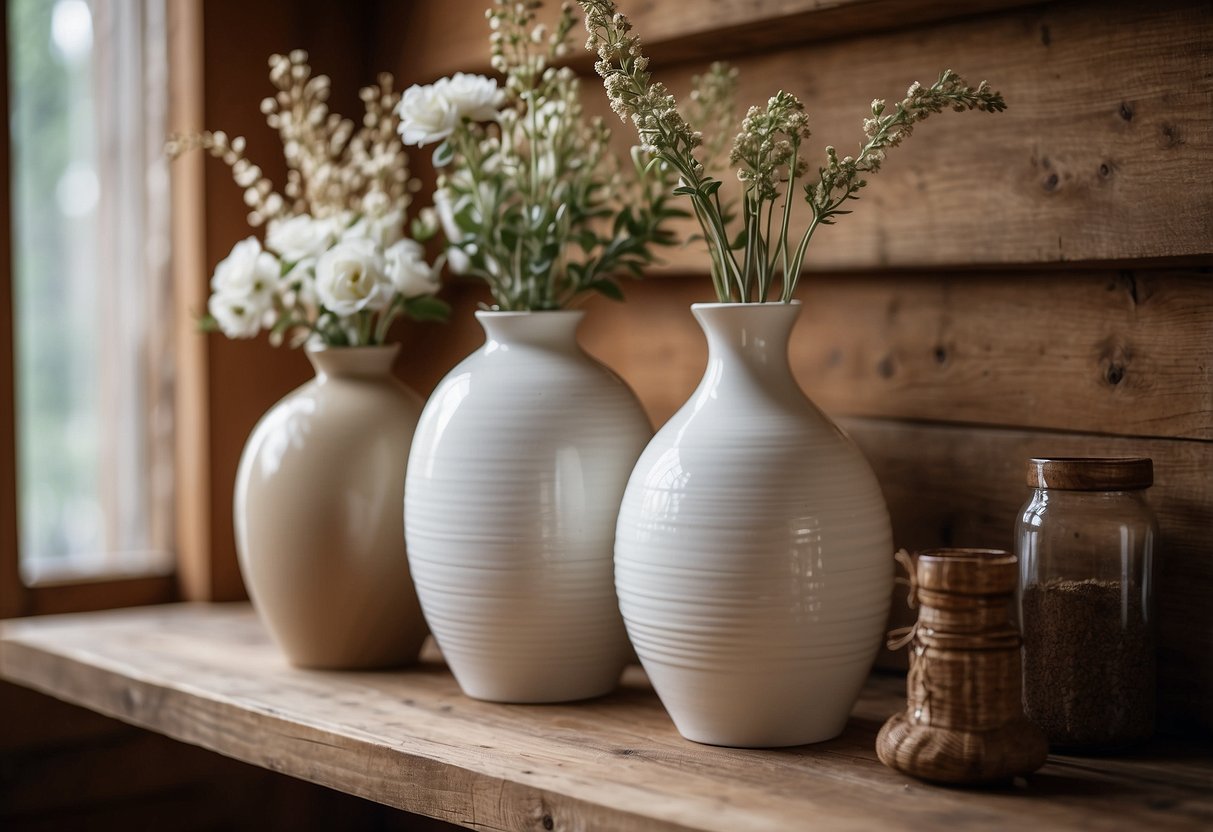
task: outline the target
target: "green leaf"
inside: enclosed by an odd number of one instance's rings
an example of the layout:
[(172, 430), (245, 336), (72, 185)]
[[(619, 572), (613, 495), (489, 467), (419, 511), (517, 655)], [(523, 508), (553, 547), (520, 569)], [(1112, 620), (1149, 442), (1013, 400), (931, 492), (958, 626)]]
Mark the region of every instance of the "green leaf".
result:
[(208, 313), (202, 315), (197, 319), (196, 324), (198, 331), (203, 333), (218, 332), (220, 329), (218, 322), (213, 316)]
[(421, 296), (405, 300), (405, 310), (407, 315), (417, 321), (446, 321), (450, 313), (450, 306), (438, 298), (430, 296)]
[(454, 214), (455, 223), (460, 230), (469, 234), (473, 234), (480, 230), (480, 225), (474, 216), (474, 206), (469, 199), (466, 204)]
[(680, 186), (673, 189), (673, 194), (686, 195), (695, 195), (699, 193), (697, 189), (691, 186), (683, 185), (685, 186)]
[(450, 141), (443, 141), (435, 150), (432, 157), (434, 166), (440, 168), (447, 166), (454, 159), (455, 149), (453, 145)]
[(711, 196), (717, 192), (722, 185), (722, 181), (717, 179), (710, 179), (703, 184), (702, 191), (704, 197)]
[(593, 281), (586, 285), (586, 289), (597, 292), (615, 301), (624, 301), (624, 296), (622, 290), (614, 281), (607, 279), (601, 279)]

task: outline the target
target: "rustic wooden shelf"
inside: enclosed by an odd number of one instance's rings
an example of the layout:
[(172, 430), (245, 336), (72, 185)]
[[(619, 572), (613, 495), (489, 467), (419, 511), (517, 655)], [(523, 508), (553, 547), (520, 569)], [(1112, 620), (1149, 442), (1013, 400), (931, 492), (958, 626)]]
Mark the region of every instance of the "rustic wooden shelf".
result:
[(284, 662), (247, 605), (177, 605), (9, 621), (0, 624), (0, 676), (59, 698), (234, 758), (406, 810), (485, 830), (739, 830), (1056, 829), (1208, 829), (1213, 822), (1213, 757), (1206, 747), (1157, 745), (1141, 755), (1103, 760), (1053, 757), (1045, 769), (1023, 782), (992, 790), (950, 789), (921, 784), (885, 768), (874, 758), (873, 741), (881, 722), (902, 703), (903, 679), (874, 676), (842, 738), (818, 745), (779, 751), (748, 751), (698, 746), (679, 737), (639, 668), (629, 668), (619, 693), (587, 703), (553, 706), (501, 706), (466, 699), (433, 649), (415, 668), (388, 672), (335, 673), (293, 669)]

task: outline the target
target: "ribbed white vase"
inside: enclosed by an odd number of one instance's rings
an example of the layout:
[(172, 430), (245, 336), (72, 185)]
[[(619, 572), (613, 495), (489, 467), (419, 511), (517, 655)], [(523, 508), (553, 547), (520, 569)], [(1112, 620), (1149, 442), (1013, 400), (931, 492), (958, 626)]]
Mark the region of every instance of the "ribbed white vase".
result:
[(840, 734), (876, 655), (889, 607), (894, 565), (888, 513), (874, 474), (854, 444), (805, 397), (792, 376), (787, 356), (788, 337), (800, 310), (797, 304), (695, 304), (691, 309), (708, 337), (708, 369), (691, 399), (658, 433), (642, 455), (627, 486), (617, 527), (616, 586), (628, 633), (653, 686), (684, 737), (702, 743), (742, 747), (779, 747), (822, 741)]
[(632, 466), (652, 434), (649, 421), (631, 390), (612, 372), (586, 354), (576, 341), (582, 311), (510, 312), (476, 312), (488, 336), (485, 344), (450, 372), (427, 402), (415, 435), (406, 478), (405, 525), (410, 567), (426, 619), (461, 689), (472, 698), (523, 703), (570, 701), (606, 694), (615, 687), (629, 651), (614, 592), (612, 552), (619, 503)]

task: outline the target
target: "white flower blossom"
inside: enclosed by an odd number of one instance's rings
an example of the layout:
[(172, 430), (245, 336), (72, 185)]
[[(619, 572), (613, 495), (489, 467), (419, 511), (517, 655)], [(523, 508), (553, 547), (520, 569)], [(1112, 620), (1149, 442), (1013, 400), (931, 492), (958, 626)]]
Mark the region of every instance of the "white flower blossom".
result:
[(263, 318), (270, 307), (268, 301), (249, 295), (245, 296), (215, 293), (208, 300), (208, 312), (224, 335), (230, 338), (253, 338), (261, 331)]
[(413, 85), (403, 93), (398, 109), (400, 120), (399, 131), (405, 144), (420, 146), (440, 141), (448, 137), (463, 120), (480, 121), (495, 120), (504, 101), (504, 92), (499, 89), (496, 81), (485, 76), (465, 73), (457, 73), (449, 78), (443, 78), (430, 85)]
[(412, 239), (401, 239), (385, 250), (384, 254), (386, 275), (397, 293), (407, 299), (436, 293), (441, 286), (437, 270), (426, 262), (424, 248)]
[(341, 233), (341, 240), (368, 239), (381, 248), (386, 249), (402, 239), (404, 235), (404, 221), (405, 217), (403, 209), (396, 208), (377, 215), (364, 215)]
[(249, 299), (259, 305), (268, 304), (276, 286), (281, 268), (276, 258), (264, 251), (256, 237), (251, 236), (235, 244), (228, 256), (217, 265), (211, 281), (212, 292), (234, 299)]
[(459, 124), (459, 115), (454, 105), (446, 94), (446, 78), (430, 85), (414, 85), (405, 90), (398, 106), (400, 121), (398, 129), (404, 144), (420, 147), (443, 140), (449, 136)]
[(505, 99), (505, 95), (494, 79), (485, 76), (458, 72), (446, 80), (444, 91), (446, 96), (460, 117), (473, 121), (489, 121), (494, 120)]
[(317, 262), (315, 273), (315, 287), (318, 298), (324, 307), (339, 317), (348, 317), (364, 310), (377, 311), (387, 306), (391, 299), (392, 288), (385, 275), (382, 252), (371, 240), (363, 238), (341, 241), (322, 255)]
[(318, 219), (306, 214), (299, 214), (288, 218), (272, 220), (268, 225), (266, 233), (266, 248), (274, 252), (286, 263), (295, 263), (308, 258), (315, 258), (332, 246), (338, 237), (339, 225), (330, 218)]

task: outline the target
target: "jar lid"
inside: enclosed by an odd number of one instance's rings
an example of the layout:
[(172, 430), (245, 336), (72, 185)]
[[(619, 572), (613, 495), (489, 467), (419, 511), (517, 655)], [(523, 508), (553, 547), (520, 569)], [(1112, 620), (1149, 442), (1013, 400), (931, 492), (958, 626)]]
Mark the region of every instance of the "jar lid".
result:
[(918, 552), (916, 573), (918, 587), (924, 590), (971, 595), (992, 595), (1014, 592), (1018, 579), (1017, 557), (1003, 550), (968, 548), (937, 548)]
[(1099, 491), (1139, 490), (1150, 487), (1153, 482), (1152, 460), (1148, 458), (1033, 458), (1028, 461), (1026, 483), (1033, 488), (1048, 488), (1066, 490)]

